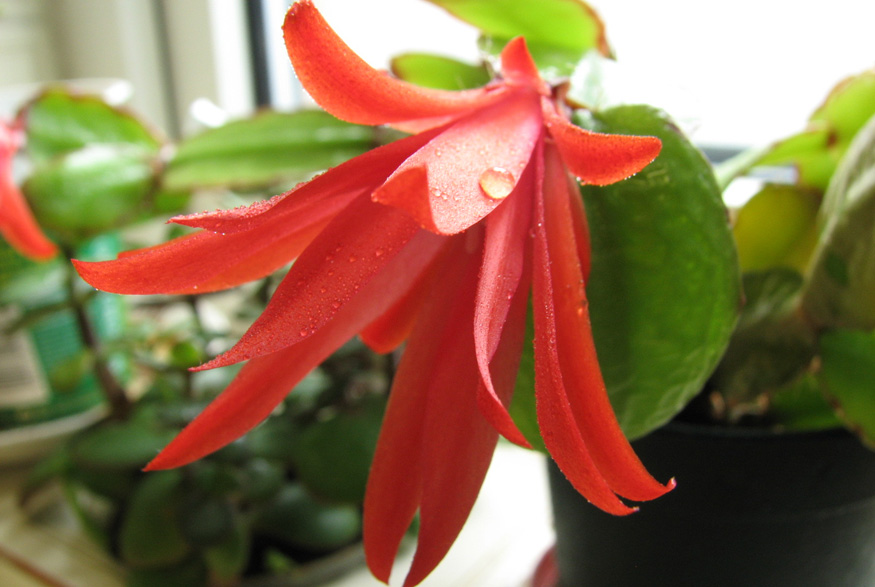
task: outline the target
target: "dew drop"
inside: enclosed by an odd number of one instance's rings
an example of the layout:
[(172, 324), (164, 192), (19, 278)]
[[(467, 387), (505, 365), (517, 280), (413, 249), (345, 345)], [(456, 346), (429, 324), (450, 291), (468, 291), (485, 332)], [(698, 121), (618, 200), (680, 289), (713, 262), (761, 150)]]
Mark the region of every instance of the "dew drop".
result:
[(352, 263), (357, 261), (357, 257), (354, 255), (350, 255), (348, 259), (349, 262)]
[(301, 337), (305, 337), (309, 334), (309, 330), (307, 329), (302, 329), (298, 332)]
[(499, 167), (492, 167), (483, 172), (479, 180), (480, 187), (489, 198), (500, 200), (506, 198), (512, 191), (515, 185), (515, 179), (512, 173), (506, 169)]
[(381, 257), (384, 253), (385, 252), (381, 249), (376, 249), (374, 253), (376, 257)]

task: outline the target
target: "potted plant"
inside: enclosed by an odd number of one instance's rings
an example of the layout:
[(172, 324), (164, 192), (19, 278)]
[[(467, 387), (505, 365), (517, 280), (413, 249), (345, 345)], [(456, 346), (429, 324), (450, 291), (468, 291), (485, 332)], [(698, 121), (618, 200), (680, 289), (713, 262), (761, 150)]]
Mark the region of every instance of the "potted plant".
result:
[[(664, 112), (644, 105), (603, 105), (593, 100), (598, 82), (579, 62), (610, 56), (602, 22), (583, 2), (515, 2), (431, 0), (482, 31), (483, 64), (467, 64), (429, 55), (404, 55), (394, 62), (395, 79), (366, 66), (333, 32), (308, 0), (294, 3), (283, 26), (286, 44), (299, 80), (323, 108), (350, 123), (391, 126), (406, 136), (386, 134), (376, 147), (275, 198), (243, 208), (177, 217), (175, 222), (198, 230), (177, 240), (108, 261), (75, 264), (81, 276), (98, 289), (128, 294), (194, 294), (248, 282), (296, 260), (253, 325), (231, 349), (197, 368), (198, 372), (247, 361), (232, 383), (149, 464), (151, 472), (188, 465), (222, 448), (256, 427), (312, 368), (356, 333), (374, 350), (393, 351), (406, 341), (372, 465), (364, 505), (364, 540), (368, 563), (377, 579), (388, 580), (395, 553), (413, 518), (419, 516), (418, 545), (406, 584), (420, 583), (449, 549), (476, 497), (499, 433), (515, 443), (546, 449), (577, 493), (608, 513), (612, 526), (639, 519), (683, 492), (686, 469), (650, 464), (649, 434), (683, 412), (689, 419), (717, 405), (734, 423), (771, 423), (770, 406), (783, 427), (799, 422), (819, 376), (857, 429), (872, 412), (865, 370), (857, 381), (843, 365), (871, 355), (871, 323), (826, 320), (849, 299), (868, 300), (867, 240), (838, 238), (850, 223), (872, 229), (866, 215), (866, 142), (849, 150), (835, 178), (853, 189), (831, 188), (821, 215), (830, 219), (808, 283), (781, 270), (741, 279), (736, 245), (713, 167)], [(821, 165), (838, 135), (827, 125), (777, 147), (756, 161), (775, 163), (790, 155)], [(559, 527), (558, 566), (566, 584), (577, 584), (575, 561), (601, 557), (565, 549)], [(766, 339), (773, 354), (767, 361), (744, 340)], [(610, 548), (633, 568), (643, 555), (628, 555), (623, 541)], [(722, 568), (715, 579), (713, 565), (701, 585), (732, 577)], [(667, 569), (676, 585), (682, 572), (673, 561)], [(799, 319), (798, 300), (817, 321)], [(834, 283), (836, 277), (854, 285), (852, 295)], [(744, 217), (751, 218), (750, 207), (734, 226), (740, 240)], [(638, 459), (625, 438), (640, 439)], [(613, 584), (623, 583), (613, 571), (600, 571)], [(769, 585), (774, 573), (748, 583)], [(726, 385), (734, 395), (715, 401)], [(694, 539), (703, 544), (715, 539), (712, 533)], [(841, 138), (851, 136), (841, 115)], [(757, 362), (770, 366), (761, 378)], [(844, 486), (855, 496), (857, 481)]]

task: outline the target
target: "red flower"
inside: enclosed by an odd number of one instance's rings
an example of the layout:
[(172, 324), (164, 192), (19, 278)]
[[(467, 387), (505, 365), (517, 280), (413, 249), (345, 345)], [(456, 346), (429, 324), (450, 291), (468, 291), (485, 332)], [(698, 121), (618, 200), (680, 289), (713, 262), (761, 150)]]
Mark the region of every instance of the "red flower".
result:
[(506, 411), (521, 355), (530, 291), (534, 310), (538, 420), (547, 449), (577, 489), (598, 507), (618, 515), (633, 511), (617, 495), (636, 501), (653, 499), (671, 489), (652, 479), (634, 454), (616, 422), (604, 388), (592, 339), (584, 288), (590, 258), (586, 221), (573, 175), (588, 183), (609, 184), (637, 172), (658, 155), (658, 139), (590, 133), (569, 123), (560, 102), (539, 75), (522, 39), (513, 40), (501, 54), (502, 76), (485, 88), (460, 92), (426, 90), (392, 78), (367, 66), (339, 39), (308, 0), (293, 5), (283, 26), (289, 54), (302, 84), (325, 109), (341, 119), (361, 124), (386, 124), (418, 133), (374, 150), (337, 167), (287, 193), (247, 208), (174, 218), (177, 223), (204, 229), (192, 235), (109, 262), (76, 264), (82, 276), (98, 288), (121, 293), (187, 293), (217, 290), (263, 276), (297, 258), (263, 313), (233, 349), (198, 369), (207, 369), (249, 359), (235, 381), (149, 465), (150, 470), (183, 465), (222, 447), (257, 425), (305, 374), (357, 332), (373, 348), (386, 352), (408, 341), (392, 390), (367, 489), (364, 526), (367, 560), (375, 576), (387, 582), (399, 543), (418, 509), (421, 518), (418, 547), (406, 584), (418, 584), (442, 559), (464, 524), (486, 473), (499, 433), (520, 445), (528, 445)]
[(57, 247), (45, 237), (31, 214), (23, 195), (14, 181), (13, 174), (13, 159), (22, 142), (22, 133), (19, 129), (0, 120), (0, 234), (14, 248), (24, 255), (36, 260), (47, 260), (57, 253)]

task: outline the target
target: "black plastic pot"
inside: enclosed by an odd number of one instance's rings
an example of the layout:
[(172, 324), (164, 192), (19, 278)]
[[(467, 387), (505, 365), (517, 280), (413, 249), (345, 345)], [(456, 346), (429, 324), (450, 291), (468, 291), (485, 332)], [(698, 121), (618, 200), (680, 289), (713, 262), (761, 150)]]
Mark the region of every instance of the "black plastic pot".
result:
[(642, 504), (639, 512), (626, 517), (612, 517), (590, 505), (574, 491), (553, 463), (549, 466), (557, 539), (555, 553), (562, 587), (807, 587), (865, 587), (875, 585), (875, 453), (864, 449), (856, 438), (842, 430), (799, 434), (773, 434), (757, 431), (673, 424), (633, 443), (638, 455), (657, 479), (677, 478), (678, 488), (656, 501)]

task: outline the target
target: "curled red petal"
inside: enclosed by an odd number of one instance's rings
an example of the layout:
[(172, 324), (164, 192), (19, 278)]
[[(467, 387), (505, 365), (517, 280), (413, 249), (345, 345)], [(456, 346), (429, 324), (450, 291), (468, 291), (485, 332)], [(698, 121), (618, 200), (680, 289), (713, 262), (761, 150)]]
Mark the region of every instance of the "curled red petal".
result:
[(396, 300), (390, 293), (408, 289), (416, 274), (429, 264), (438, 252), (439, 240), (423, 232), (423, 238), (416, 239), (389, 263), (385, 270), (366, 287), (327, 324), (312, 336), (289, 348), (254, 359), (247, 363), (229, 387), (171, 442), (149, 465), (149, 469), (170, 468), (184, 465), (215, 451), (243, 435), (267, 417), (298, 381), (375, 317), (383, 312)]
[(532, 150), (542, 131), (542, 122), (538, 95), (530, 91), (517, 91), (495, 104), (454, 123), (410, 157), (372, 196), (376, 201), (405, 210), (424, 228), (439, 234), (455, 234), (468, 228), (487, 215), (512, 193), (530, 159)]
[(655, 137), (597, 133), (577, 127), (556, 112), (555, 106), (545, 98), (543, 109), (549, 134), (554, 140), (568, 169), (582, 182), (597, 185), (606, 185), (628, 178), (642, 169), (657, 157), (661, 148), (661, 141)]
[(371, 68), (346, 45), (329, 26), (310, 0), (300, 0), (290, 7), (283, 26), (285, 42), (293, 67), (304, 88), (324, 109), (340, 119), (361, 124), (377, 125), (435, 118), (431, 123), (436, 125), (446, 122), (446, 117), (459, 115), (489, 102), (502, 93), (502, 86), (455, 92), (423, 88), (391, 77), (386, 73)]
[[(542, 194), (535, 201), (534, 227), (535, 237), (535, 252), (533, 278), (533, 303), (535, 327), (535, 343), (536, 407), (540, 431), (548, 451), (575, 489), (595, 505), (605, 511), (617, 515), (630, 514), (635, 510), (623, 503), (611, 489), (594, 461), (573, 417), (566, 389), (566, 378), (559, 359), (557, 332), (557, 323), (569, 317), (559, 314), (555, 302), (556, 290), (570, 286), (566, 283), (554, 283), (554, 277), (550, 269), (557, 251), (551, 246), (545, 223), (545, 199), (555, 197), (555, 194)], [(571, 287), (582, 287), (582, 284), (570, 284)], [(567, 250), (558, 256), (569, 255)]]
[[(482, 413), (498, 431), (510, 441), (526, 447), (530, 446), (511, 418), (493, 383), (490, 365), (502, 339), (507, 345), (511, 339), (520, 339), (515, 358), (512, 349), (508, 358), (502, 357), (502, 363), (518, 362), (522, 347), (522, 338), (518, 328), (525, 328), (525, 307), (528, 297), (529, 277), (523, 278), (530, 225), (533, 184), (532, 171), (528, 170), (517, 188), (525, 191), (494, 211), (485, 221), (486, 226), (483, 258), (475, 303), (474, 326), (475, 355), (483, 384), (478, 392), (478, 401)], [(509, 315), (513, 303), (522, 306), (522, 320), (509, 325)], [(497, 371), (501, 372), (509, 368), (516, 373), (512, 365), (503, 364)], [(513, 379), (510, 383), (512, 391)]]
[(223, 366), (274, 352), (297, 343), (315, 333), (349, 302), (361, 288), (367, 285), (415, 236), (424, 231), (403, 212), (372, 202), (367, 194), (363, 194), (332, 221), (298, 258), (273, 295), (268, 306), (235, 346), (225, 353), (201, 367), (205, 369)]
[(597, 468), (613, 491), (627, 498), (639, 501), (649, 500), (666, 493), (674, 485), (664, 486), (651, 477), (635, 454), (618, 423), (609, 400), (598, 362), (592, 334), (580, 262), (572, 252), (577, 250), (570, 201), (579, 198), (577, 190), (569, 191), (566, 172), (558, 154), (552, 147), (546, 147), (545, 182), (544, 225), (549, 253), (552, 288), (552, 303), (555, 314), (554, 332), (559, 363), (569, 404), (582, 437)]

